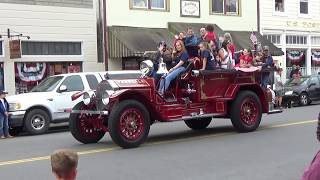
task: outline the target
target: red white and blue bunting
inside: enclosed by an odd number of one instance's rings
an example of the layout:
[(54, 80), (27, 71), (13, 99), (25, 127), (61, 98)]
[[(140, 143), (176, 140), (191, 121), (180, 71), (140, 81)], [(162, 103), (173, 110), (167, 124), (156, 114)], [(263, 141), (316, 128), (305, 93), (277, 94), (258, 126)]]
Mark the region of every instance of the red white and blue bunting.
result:
[(312, 54), (312, 60), (315, 65), (320, 65), (320, 51), (313, 51)]
[(31, 83), (39, 81), (43, 79), (46, 72), (46, 63), (17, 63), (16, 68), (17, 68), (17, 72), (20, 79), (22, 81), (26, 82)]
[(305, 56), (303, 51), (293, 50), (291, 51), (287, 51), (287, 59), (293, 64), (300, 64), (301, 62), (305, 60)]

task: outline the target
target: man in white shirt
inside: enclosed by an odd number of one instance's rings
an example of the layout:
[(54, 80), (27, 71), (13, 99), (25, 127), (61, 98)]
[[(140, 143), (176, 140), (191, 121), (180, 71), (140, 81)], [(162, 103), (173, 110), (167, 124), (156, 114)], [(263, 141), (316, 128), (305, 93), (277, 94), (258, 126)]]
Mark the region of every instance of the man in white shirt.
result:
[(7, 93), (6, 91), (0, 90), (0, 138), (2, 139), (6, 138), (10, 138), (12, 137), (9, 133), (8, 115), (9, 109), (9, 105), (5, 98)]

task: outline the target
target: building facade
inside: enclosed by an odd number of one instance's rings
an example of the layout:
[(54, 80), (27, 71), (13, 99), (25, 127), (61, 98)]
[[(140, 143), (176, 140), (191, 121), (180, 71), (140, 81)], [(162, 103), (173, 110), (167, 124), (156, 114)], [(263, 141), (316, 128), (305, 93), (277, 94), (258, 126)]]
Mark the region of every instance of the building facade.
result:
[(282, 49), (285, 54), (282, 58), (282, 65), (286, 70), (285, 72), (288, 79), (289, 75), (292, 65), (300, 65), (303, 75), (317, 74), (320, 70), (320, 1), (318, 0), (260, 0), (260, 32), (272, 42)]
[[(186, 27), (190, 26), (194, 27), (194, 31), (198, 32), (200, 27), (206, 24), (214, 24), (224, 31), (244, 31), (249, 32), (258, 30), (258, 6), (257, 1), (237, 0), (148, 0), (126, 0), (121, 3), (117, 0), (108, 0), (105, 4), (106, 30), (107, 32), (106, 37), (108, 40), (108, 55), (109, 59), (108, 64), (109, 69), (124, 69), (137, 66), (135, 62), (129, 59), (135, 56), (133, 50), (156, 50), (156, 41), (161, 39), (166, 40), (164, 36), (168, 35), (171, 39), (180, 30), (186, 30)], [(154, 43), (144, 46), (144, 39), (154, 39)], [(127, 42), (132, 40), (132, 36), (140, 37), (134, 42)], [(146, 29), (153, 29), (151, 32)], [(218, 36), (224, 35), (218, 33)], [(202, 23), (196, 25), (196, 23)]]
[[(47, 76), (63, 73), (68, 73), (82, 71), (103, 71), (105, 68), (104, 63), (104, 59), (97, 56), (97, 18), (96, 3), (92, 0), (63, 0), (44, 0), (40, 1), (34, 0), (0, 0), (0, 82), (0, 86), (6, 90), (11, 94), (25, 92), (29, 90)], [(12, 54), (9, 47), (10, 42), (20, 39), (21, 47), (21, 58), (9, 58)], [(9, 29), (11, 37), (8, 37), (7, 29)], [(17, 37), (22, 33), (24, 37)], [(31, 37), (28, 40), (27, 36)]]

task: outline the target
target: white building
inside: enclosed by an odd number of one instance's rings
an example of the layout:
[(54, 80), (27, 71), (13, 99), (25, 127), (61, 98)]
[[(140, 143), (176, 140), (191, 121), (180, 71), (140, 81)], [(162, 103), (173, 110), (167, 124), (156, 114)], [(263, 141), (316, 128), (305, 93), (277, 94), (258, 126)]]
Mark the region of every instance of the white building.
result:
[[(97, 17), (94, 0), (40, 0), (0, 0), (0, 35), (3, 35), (0, 39), (0, 54), (1, 88), (5, 88), (11, 94), (25, 91), (40, 81), (46, 76), (55, 74), (72, 72), (77, 71), (102, 71), (105, 69), (104, 58), (97, 58)], [(16, 35), (22, 33), (23, 35), (30, 36), (30, 40), (24, 37), (20, 37), (21, 41), (21, 58), (14, 59), (10, 59), (9, 42), (11, 40), (17, 39), (17, 37), (7, 38), (7, 29), (10, 29), (11, 35)]]
[(320, 69), (320, 4), (320, 0), (260, 0), (260, 32), (285, 52), (286, 54), (282, 59), (281, 65), (287, 69), (287, 78), (293, 64), (300, 65), (302, 68), (303, 75), (308, 75), (318, 73)]
[[(217, 36), (222, 36), (224, 32), (232, 32), (235, 43), (244, 43), (237, 46), (238, 50), (242, 48), (250, 48), (250, 35), (252, 31), (258, 31), (258, 6), (257, 1), (253, 0), (161, 0), (126, 0), (119, 4), (119, 0), (101, 0), (105, 5), (106, 28), (108, 45), (108, 55), (109, 59), (108, 64), (109, 69), (115, 69), (138, 68), (137, 57), (142, 52), (152, 50), (156, 50), (157, 41), (164, 40), (168, 41), (173, 40), (173, 35), (178, 32), (185, 31), (187, 27), (192, 27), (194, 31), (198, 33), (199, 29), (207, 24), (215, 24)], [(273, 48), (279, 50), (274, 45)]]

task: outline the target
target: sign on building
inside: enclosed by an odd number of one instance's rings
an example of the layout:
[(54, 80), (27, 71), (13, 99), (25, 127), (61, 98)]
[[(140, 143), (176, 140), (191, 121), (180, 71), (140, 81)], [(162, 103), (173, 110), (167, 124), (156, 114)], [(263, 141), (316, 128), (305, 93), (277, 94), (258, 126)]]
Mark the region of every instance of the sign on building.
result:
[(21, 41), (19, 40), (11, 40), (9, 41), (10, 53), (10, 59), (14, 59), (21, 58)]
[(184, 17), (200, 17), (200, 0), (181, 0), (181, 16)]

